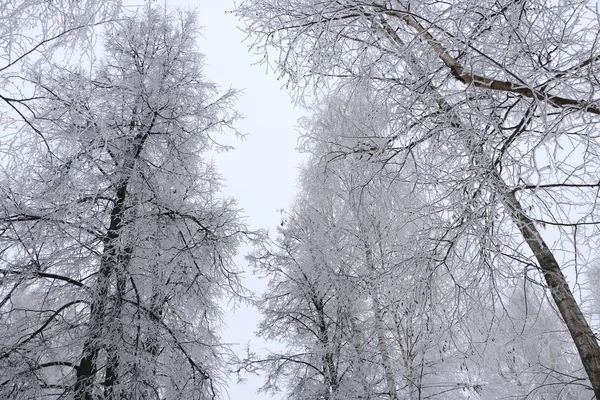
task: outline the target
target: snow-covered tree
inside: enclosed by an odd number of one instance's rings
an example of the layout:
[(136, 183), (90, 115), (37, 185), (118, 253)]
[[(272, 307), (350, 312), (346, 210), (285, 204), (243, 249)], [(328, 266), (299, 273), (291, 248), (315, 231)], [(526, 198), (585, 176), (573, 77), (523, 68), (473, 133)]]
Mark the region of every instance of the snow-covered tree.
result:
[(231, 260), (246, 231), (232, 200), (219, 197), (220, 179), (213, 166), (203, 154), (217, 145), (211, 136), (231, 128), (237, 114), (232, 110), (233, 91), (221, 95), (202, 75), (203, 56), (195, 49), (198, 30), (194, 14), (146, 6), (141, 12), (125, 16), (105, 32), (104, 57), (89, 71), (53, 66), (61, 71), (45, 81), (36, 101), (36, 119), (29, 122), (40, 135), (30, 135), (3, 165), (0, 180), (0, 397), (9, 399), (42, 398), (103, 399), (194, 399), (215, 398), (227, 349), (219, 340), (220, 311), (217, 302), (222, 295), (239, 292), (238, 270)]
[(262, 366), (269, 376), (264, 389), (279, 390), (285, 383), (291, 398), (366, 398), (411, 399), (429, 398), (452, 399), (475, 398), (497, 399), (528, 396), (533, 399), (585, 397), (589, 391), (580, 375), (581, 365), (554, 312), (538, 288), (525, 285), (527, 277), (517, 268), (506, 265), (481, 234), (483, 227), (467, 225), (449, 249), (444, 244), (445, 208), (427, 202), (426, 193), (414, 192), (412, 179), (418, 172), (418, 165), (406, 165), (400, 173), (392, 163), (381, 163), (387, 153), (378, 149), (388, 135), (388, 111), (378, 92), (365, 83), (320, 100), (312, 118), (305, 121), (305, 150), (312, 154), (303, 171), (301, 191), (290, 213), (286, 216), (274, 247), (260, 250), (253, 259), (260, 271), (272, 281), (260, 305), (265, 316), (260, 332), (270, 338), (285, 341), (287, 349), (261, 357), (254, 354), (245, 361), (247, 369)]
[(370, 80), (385, 101), (389, 125), (387, 137), (368, 151), (381, 154), (382, 164), (402, 171), (408, 165), (414, 169), (413, 187), (440, 218), (440, 225), (433, 230), (442, 252), (476, 262), (477, 273), (464, 275), (448, 266), (457, 276), (489, 278), (499, 274), (513, 275), (517, 270), (546, 288), (573, 340), (596, 397), (600, 397), (600, 346), (565, 275), (576, 275), (593, 256), (600, 222), (597, 198), (600, 148), (597, 133), (599, 109), (598, 102), (598, 13), (588, 1), (470, 1), (426, 2), (407, 0), (366, 1), (246, 0), (237, 11), (247, 22), (247, 32), (255, 38), (255, 45), (298, 90), (337, 86), (351, 87), (357, 81)]
[[(312, 154), (303, 172), (301, 192), (279, 231), (280, 237), (272, 249), (266, 247), (252, 258), (262, 274), (270, 278), (270, 286), (259, 306), (265, 315), (260, 332), (268, 338), (282, 340), (289, 346), (284, 352), (272, 353), (265, 357), (252, 356), (246, 360), (245, 368), (263, 367), (268, 379), (263, 389), (279, 390), (283, 381), (292, 397), (300, 399), (329, 398), (333, 399), (374, 398), (385, 396), (396, 399), (423, 388), (415, 375), (423, 375), (424, 354), (430, 350), (434, 334), (432, 312), (417, 313), (432, 306), (430, 293), (434, 272), (426, 268), (431, 262), (418, 233), (422, 223), (422, 209), (411, 203), (418, 200), (401, 185), (389, 186), (390, 180), (373, 174), (381, 168), (377, 163), (364, 164), (362, 157), (374, 157), (368, 151), (373, 145), (365, 131), (374, 132), (383, 127), (381, 117), (368, 102), (368, 94), (363, 92), (361, 98), (367, 101), (353, 101), (350, 106), (333, 98), (321, 112), (319, 117), (307, 122), (306, 150)], [(351, 148), (364, 147), (366, 153), (339, 159), (327, 140), (340, 133), (344, 134), (343, 146)], [(429, 353), (427, 363), (434, 363)]]

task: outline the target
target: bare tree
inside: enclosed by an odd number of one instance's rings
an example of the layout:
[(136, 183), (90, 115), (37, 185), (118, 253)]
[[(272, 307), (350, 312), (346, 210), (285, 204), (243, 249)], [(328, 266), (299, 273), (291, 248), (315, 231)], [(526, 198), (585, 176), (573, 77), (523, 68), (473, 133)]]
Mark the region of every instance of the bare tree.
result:
[(0, 330), (0, 391), (2, 398), (145, 399), (185, 398), (190, 400), (216, 397), (227, 347), (220, 343), (217, 328), (221, 317), (217, 301), (223, 294), (239, 295), (238, 270), (231, 260), (246, 231), (233, 201), (219, 197), (220, 178), (202, 154), (216, 146), (212, 136), (223, 130), (234, 131), (231, 124), (238, 115), (232, 110), (235, 91), (219, 95), (214, 85), (202, 77), (202, 55), (196, 50), (197, 27), (194, 14), (145, 6), (138, 14), (127, 15), (105, 33), (105, 57), (90, 72), (62, 67), (61, 72), (44, 81), (35, 104), (37, 119), (30, 121), (33, 129), (42, 134), (30, 136), (8, 161), (1, 175), (0, 228)]
[(248, 0), (237, 11), (248, 22), (247, 32), (255, 38), (255, 47), (266, 56), (273, 46), (277, 51), (276, 66), (299, 90), (327, 80), (348, 87), (354, 80), (370, 79), (389, 109), (389, 136), (376, 149), (384, 154), (383, 162), (400, 170), (409, 162), (415, 165), (414, 188), (424, 194), (446, 223), (437, 232), (440, 245), (450, 256), (467, 234), (475, 234), (495, 258), (492, 264), (482, 259), (481, 267), (488, 265), (496, 270), (520, 268), (532, 279), (541, 278), (570, 333), (596, 397), (600, 397), (600, 346), (578, 303), (562, 269), (570, 266), (575, 274), (593, 251), (599, 221), (597, 204), (598, 180), (597, 94), (597, 12), (584, 1), (478, 1), (424, 2), (410, 1), (328, 2)]

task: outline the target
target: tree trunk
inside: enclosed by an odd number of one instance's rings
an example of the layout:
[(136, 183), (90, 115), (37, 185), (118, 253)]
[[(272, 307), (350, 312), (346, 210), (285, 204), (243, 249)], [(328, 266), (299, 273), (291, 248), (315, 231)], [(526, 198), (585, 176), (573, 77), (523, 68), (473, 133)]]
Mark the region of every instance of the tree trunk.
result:
[[(103, 325), (104, 325), (111, 278), (115, 274), (124, 274), (126, 268), (124, 264), (129, 257), (127, 249), (121, 249), (122, 245), (120, 241), (126, 203), (127, 192), (130, 179), (137, 160), (148, 136), (147, 132), (153, 127), (153, 119), (147, 128), (133, 137), (133, 141), (125, 154), (122, 169), (124, 177), (116, 187), (114, 205), (110, 215), (110, 224), (104, 239), (104, 247), (100, 263), (99, 279), (95, 288), (93, 295), (87, 339), (84, 343), (80, 364), (77, 369), (74, 400), (93, 400), (92, 391), (97, 370), (97, 357), (103, 346), (101, 342)], [(105, 382), (105, 393), (109, 395), (112, 391), (111, 387), (116, 381), (116, 358), (108, 354)], [(130, 133), (134, 133), (137, 125), (133, 119), (130, 125)]]
[(82, 353), (82, 358), (76, 370), (76, 381), (74, 387), (74, 400), (93, 400), (92, 393), (92, 389), (97, 368), (96, 364), (101, 345), (100, 341), (106, 307), (106, 297), (108, 293), (110, 274), (110, 269), (107, 265), (102, 265), (99, 274), (99, 278), (95, 288), (94, 298), (90, 310), (90, 316), (88, 330)]
[[(386, 342), (383, 321), (383, 316), (381, 312), (377, 287), (372, 287), (373, 292), (372, 297), (373, 309), (378, 346), (387, 387), (390, 400), (397, 400), (396, 384), (391, 366), (391, 360)], [(376, 275), (373, 258), (372, 251), (371, 249), (367, 247), (365, 254), (367, 266), (372, 273)]]
[(330, 341), (327, 324), (325, 318), (324, 303), (322, 299), (314, 297), (313, 301), (317, 314), (319, 329), (321, 335), (320, 339), (324, 350), (322, 357), (326, 383), (329, 391), (327, 398), (335, 397), (335, 394), (338, 390), (339, 384), (335, 362), (335, 357), (332, 351), (332, 347)]
[(93, 400), (92, 390), (97, 370), (97, 361), (98, 355), (103, 345), (102, 340), (102, 331), (104, 327), (106, 308), (107, 308), (110, 283), (118, 258), (118, 250), (120, 234), (127, 187), (126, 183), (120, 186), (116, 193), (116, 201), (111, 213), (110, 225), (104, 241), (104, 250), (101, 258), (99, 276), (93, 295), (89, 321), (88, 334), (82, 350), (82, 358), (77, 369), (76, 380), (74, 387), (74, 400)]
[(543, 274), (552, 296), (577, 348), (584, 367), (593, 388), (596, 398), (600, 400), (600, 346), (597, 339), (583, 314), (572, 293), (565, 276), (562, 272), (558, 263), (552, 252), (542, 238), (533, 220), (526, 215), (520, 203), (513, 192), (508, 187), (501, 177), (496, 176), (504, 205), (508, 209), (513, 220), (522, 234), (535, 257)]
[(372, 393), (372, 386), (368, 383), (364, 373), (364, 354), (362, 346), (365, 341), (361, 336), (362, 331), (357, 324), (357, 319), (352, 312), (347, 320), (349, 320), (351, 336), (351, 344), (354, 349), (357, 360), (356, 364), (359, 365), (360, 377), (360, 381), (363, 391), (362, 395), (358, 394), (357, 398), (368, 400), (372, 398), (371, 391)]
[[(121, 319), (122, 315), (123, 300), (125, 295), (126, 283), (125, 269), (130, 260), (130, 251), (126, 250), (125, 255), (125, 259), (119, 262), (118, 268), (115, 272), (117, 281), (115, 299), (113, 306), (113, 311), (110, 316), (110, 321), (106, 321), (109, 325), (112, 338), (123, 338), (123, 328)], [(104, 396), (105, 400), (118, 400), (121, 398), (118, 392), (115, 391), (115, 386), (118, 382), (119, 378), (119, 347), (114, 343), (110, 343), (107, 348), (107, 363), (105, 377), (105, 384)]]
[[(420, 378), (416, 376), (414, 363), (416, 356), (413, 352), (414, 348), (414, 342), (404, 344), (402, 340), (406, 337), (409, 338), (412, 336), (404, 335), (401, 323), (402, 321), (402, 317), (397, 307), (393, 314), (394, 323), (396, 332), (395, 332), (397, 344), (401, 353), (405, 370), (405, 381), (406, 385), (409, 389), (409, 395), (408, 400), (416, 400), (421, 398), (420, 393), (420, 389), (421, 385)], [(421, 366), (424, 365), (422, 361)]]
[(392, 400), (396, 400), (398, 399), (396, 391), (396, 384), (391, 366), (391, 359), (385, 337), (385, 334), (383, 324), (383, 316), (381, 312), (379, 301), (376, 289), (374, 289), (375, 292), (372, 297), (373, 303), (373, 308), (378, 346), (384, 371), (389, 397)]

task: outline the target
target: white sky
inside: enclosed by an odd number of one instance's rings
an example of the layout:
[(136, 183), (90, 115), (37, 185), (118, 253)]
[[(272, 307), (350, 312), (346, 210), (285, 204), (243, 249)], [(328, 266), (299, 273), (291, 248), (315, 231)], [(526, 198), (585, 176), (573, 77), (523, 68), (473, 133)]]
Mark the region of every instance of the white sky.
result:
[[(217, 165), (226, 182), (225, 194), (237, 199), (252, 229), (268, 228), (273, 237), (275, 227), (280, 221), (279, 209), (288, 209), (296, 190), (295, 185), (300, 156), (296, 150), (298, 137), (296, 130), (297, 121), (301, 114), (292, 105), (288, 95), (273, 73), (268, 74), (265, 66), (253, 65), (259, 60), (256, 55), (249, 53), (247, 43), (242, 43), (245, 36), (238, 28), (241, 24), (234, 15), (224, 13), (235, 8), (234, 1), (226, 0), (178, 0), (169, 3), (198, 6), (200, 25), (204, 27), (204, 39), (199, 44), (201, 52), (206, 55), (206, 77), (216, 83), (224, 90), (230, 87), (243, 90), (236, 107), (246, 117), (237, 124), (240, 131), (247, 134), (246, 140), (229, 142), (236, 150), (217, 156)], [(234, 347), (242, 354), (248, 342), (255, 351), (259, 351), (267, 345), (252, 335), (260, 317), (256, 309), (241, 308), (236, 312), (226, 314), (227, 329), (223, 334), (224, 342), (239, 344)], [(247, 376), (247, 384), (237, 386), (233, 380), (230, 384), (229, 393), (231, 400), (267, 399), (271, 396), (254, 394), (264, 379)], [(242, 255), (249, 250), (243, 248), (239, 260), (246, 271), (245, 285), (255, 291), (261, 291), (266, 283), (254, 278)]]

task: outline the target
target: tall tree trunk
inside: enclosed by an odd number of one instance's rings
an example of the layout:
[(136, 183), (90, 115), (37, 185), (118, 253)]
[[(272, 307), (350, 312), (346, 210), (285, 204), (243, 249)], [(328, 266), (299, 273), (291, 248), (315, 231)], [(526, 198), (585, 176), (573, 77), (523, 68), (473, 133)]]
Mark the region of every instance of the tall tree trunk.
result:
[[(104, 247), (100, 263), (99, 277), (92, 295), (88, 331), (82, 352), (82, 358), (77, 369), (74, 391), (74, 400), (93, 400), (92, 392), (97, 370), (97, 359), (100, 351), (104, 345), (102, 341), (102, 332), (105, 321), (107, 307), (109, 300), (109, 291), (111, 284), (111, 279), (115, 273), (119, 273), (119, 268), (123, 268), (123, 274), (125, 265), (120, 265), (127, 257), (127, 250), (121, 248), (120, 238), (124, 223), (123, 219), (125, 210), (128, 185), (136, 162), (148, 137), (147, 133), (153, 125), (153, 120), (148, 129), (134, 136), (131, 144), (125, 155), (122, 166), (124, 177), (116, 188), (114, 205), (111, 211), (109, 227), (104, 239)], [(107, 384), (117, 379), (113, 376), (109, 378), (109, 374), (113, 374), (114, 368), (108, 365), (107, 376)], [(137, 127), (133, 119), (130, 125), (130, 133), (134, 132)]]
[(393, 314), (395, 329), (396, 341), (402, 355), (404, 367), (406, 371), (405, 374), (405, 379), (406, 385), (409, 389), (409, 400), (417, 400), (421, 398), (420, 392), (421, 388), (421, 378), (416, 376), (414, 363), (416, 356), (414, 353), (414, 342), (404, 344), (402, 340), (410, 338), (411, 336), (403, 334), (402, 321), (402, 317), (397, 307)]
[(568, 282), (552, 252), (541, 236), (533, 220), (526, 215), (514, 192), (510, 190), (502, 178), (496, 175), (499, 190), (502, 194), (502, 199), (505, 206), (509, 211), (512, 218), (536, 259), (543, 274), (551, 294), (575, 344), (586, 372), (593, 388), (596, 398), (600, 400), (600, 347), (599, 343), (576, 301), (570, 288)]
[(88, 324), (88, 332), (83, 347), (82, 358), (76, 370), (76, 381), (74, 387), (74, 400), (93, 400), (92, 393), (92, 389), (97, 368), (96, 365), (97, 359), (101, 346), (100, 342), (102, 335), (101, 331), (103, 327), (104, 318), (106, 307), (106, 298), (108, 294), (110, 275), (110, 268), (104, 264), (100, 270), (98, 280), (96, 284), (92, 303), (90, 309), (90, 316)]
[(397, 400), (398, 398), (396, 391), (396, 384), (391, 366), (391, 359), (386, 341), (384, 329), (383, 318), (378, 297), (377, 290), (375, 289), (372, 297), (374, 317), (378, 348), (380, 354), (389, 396), (390, 400)]
[[(107, 321), (112, 337), (119, 338), (123, 338), (123, 324), (121, 320), (122, 314), (123, 300), (125, 295), (126, 285), (126, 279), (125, 270), (130, 258), (130, 251), (126, 249), (126, 259), (119, 262), (118, 268), (115, 272), (117, 282), (116, 287), (115, 301), (113, 303), (113, 310), (110, 316), (110, 321)], [(104, 386), (105, 386), (104, 395), (105, 400), (118, 400), (122, 397), (114, 390), (119, 378), (119, 366), (120, 362), (119, 351), (119, 347), (114, 343), (109, 343), (107, 347), (107, 361)]]
[(97, 360), (99, 353), (103, 346), (102, 339), (102, 331), (104, 327), (106, 310), (109, 302), (109, 290), (112, 276), (118, 261), (118, 249), (120, 235), (123, 223), (122, 219), (127, 187), (126, 182), (117, 189), (115, 203), (111, 212), (110, 225), (104, 241), (104, 249), (102, 255), (98, 281), (95, 286), (91, 304), (88, 331), (82, 352), (82, 358), (77, 369), (76, 380), (74, 387), (74, 400), (93, 400), (93, 388), (97, 370)]
[[(163, 317), (164, 307), (166, 300), (161, 288), (157, 285), (153, 285), (151, 298), (150, 301), (150, 321), (156, 325), (158, 329)], [(143, 344), (143, 350), (147, 352), (150, 356), (150, 360), (152, 373), (152, 377), (156, 375), (158, 362), (157, 357), (161, 353), (161, 348), (158, 337), (155, 335), (149, 334)]]
[[(386, 341), (384, 329), (383, 318), (380, 305), (377, 287), (372, 287), (372, 303), (377, 341), (378, 350), (380, 354), (385, 379), (390, 400), (397, 400), (398, 398), (396, 391), (396, 384), (391, 366), (391, 359)], [(367, 247), (365, 254), (368, 268), (374, 274), (376, 273), (371, 249)]]
[(325, 315), (323, 299), (314, 297), (313, 302), (317, 312), (317, 316), (322, 345), (324, 349), (324, 353), (322, 356), (326, 382), (329, 392), (326, 398), (335, 397), (335, 393), (338, 391), (339, 385), (337, 370), (335, 363), (335, 359), (330, 341)]
[(349, 318), (349, 322), (351, 330), (351, 342), (355, 352), (356, 356), (359, 360), (357, 363), (360, 369), (360, 380), (363, 391), (362, 396), (358, 395), (357, 397), (365, 400), (370, 400), (372, 397), (371, 393), (373, 389), (371, 385), (367, 381), (364, 371), (364, 352), (362, 346), (364, 344), (365, 340), (357, 336), (363, 332), (358, 328), (357, 319), (353, 314)]

